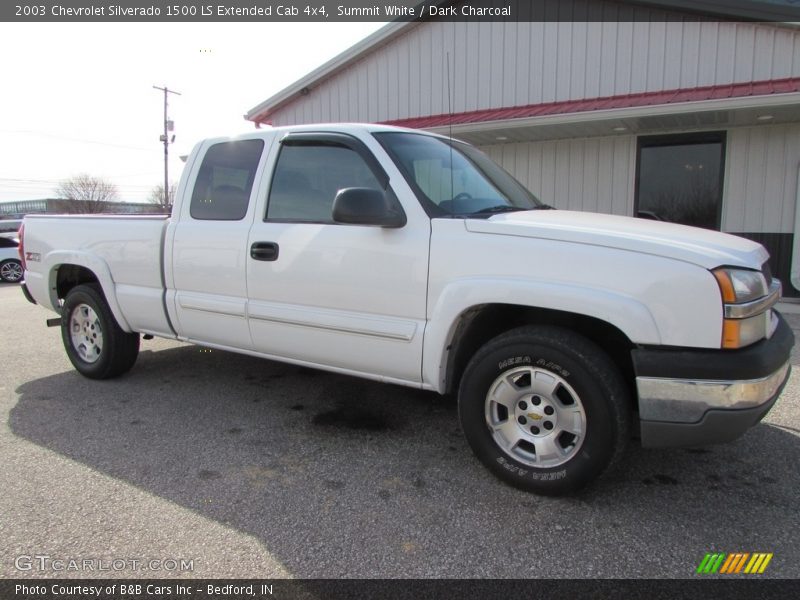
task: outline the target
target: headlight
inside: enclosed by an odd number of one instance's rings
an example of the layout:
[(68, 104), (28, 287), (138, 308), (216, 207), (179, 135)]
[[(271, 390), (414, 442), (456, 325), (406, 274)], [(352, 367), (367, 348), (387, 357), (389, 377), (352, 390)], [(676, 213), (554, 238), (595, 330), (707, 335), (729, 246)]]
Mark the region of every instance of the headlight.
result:
[(726, 304), (735, 304), (753, 301), (765, 296), (769, 293), (768, 285), (765, 278), (761, 272), (741, 269), (725, 268), (718, 268), (713, 273), (719, 284), (723, 299)]
[(771, 308), (780, 297), (781, 293), (780, 283), (775, 279), (771, 287), (761, 272), (752, 270), (722, 267), (712, 271), (718, 283), (723, 303), (723, 327), (721, 344), (722, 348), (733, 349), (745, 347), (766, 337), (770, 331), (772, 318)]

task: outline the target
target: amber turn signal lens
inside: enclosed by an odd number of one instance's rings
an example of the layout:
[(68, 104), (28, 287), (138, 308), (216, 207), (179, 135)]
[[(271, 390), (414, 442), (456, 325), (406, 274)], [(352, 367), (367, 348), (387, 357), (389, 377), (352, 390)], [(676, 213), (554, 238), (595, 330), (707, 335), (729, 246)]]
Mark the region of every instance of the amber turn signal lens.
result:
[(741, 344), (741, 320), (726, 319), (723, 321), (722, 344), (722, 348), (731, 349), (739, 348)]
[(712, 272), (718, 282), (724, 303), (732, 303), (736, 302), (736, 295), (734, 289), (734, 287), (729, 274), (723, 269), (718, 269)]

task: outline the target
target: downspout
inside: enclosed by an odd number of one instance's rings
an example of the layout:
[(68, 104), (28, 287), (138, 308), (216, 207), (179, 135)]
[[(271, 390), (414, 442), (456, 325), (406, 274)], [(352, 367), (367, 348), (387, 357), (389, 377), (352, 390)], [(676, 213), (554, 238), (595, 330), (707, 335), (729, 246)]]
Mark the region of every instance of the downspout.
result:
[(790, 275), (791, 283), (795, 290), (800, 290), (800, 212), (800, 164), (798, 164), (797, 177), (795, 212), (795, 219), (793, 237), (792, 255)]

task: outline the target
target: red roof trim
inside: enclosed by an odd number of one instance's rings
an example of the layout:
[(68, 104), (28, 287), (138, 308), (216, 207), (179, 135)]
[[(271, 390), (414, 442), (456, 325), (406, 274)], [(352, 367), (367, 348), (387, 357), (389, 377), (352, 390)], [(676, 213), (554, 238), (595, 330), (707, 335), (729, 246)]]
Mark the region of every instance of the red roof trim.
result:
[(757, 96), (796, 92), (800, 91), (800, 78), (786, 78), (772, 80), (651, 92), (537, 104), (522, 106), (480, 110), (458, 113), (452, 115), (444, 114), (386, 121), (382, 123), (415, 128), (424, 128), (525, 118), (568, 113), (576, 113), (621, 108), (627, 108), (730, 98)]

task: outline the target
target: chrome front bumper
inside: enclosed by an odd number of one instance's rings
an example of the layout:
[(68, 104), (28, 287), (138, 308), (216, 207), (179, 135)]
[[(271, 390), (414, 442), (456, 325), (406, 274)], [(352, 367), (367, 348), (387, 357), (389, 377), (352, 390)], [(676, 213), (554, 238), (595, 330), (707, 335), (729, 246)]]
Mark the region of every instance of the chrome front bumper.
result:
[(632, 353), (636, 378), (642, 445), (647, 447), (696, 446), (728, 441), (738, 438), (749, 428), (756, 424), (769, 412), (789, 378), (791, 370), (790, 357), (794, 341), (792, 330), (779, 314), (775, 313), (777, 323), (769, 338), (741, 350), (704, 350), (657, 348), (639, 348)]
[(709, 410), (736, 410), (757, 408), (772, 399), (784, 384), (789, 375), (790, 367), (788, 362), (775, 372), (763, 378), (739, 381), (684, 380), (661, 378), (637, 377), (636, 382), (639, 399), (640, 419), (645, 420), (693, 423), (699, 422)]

